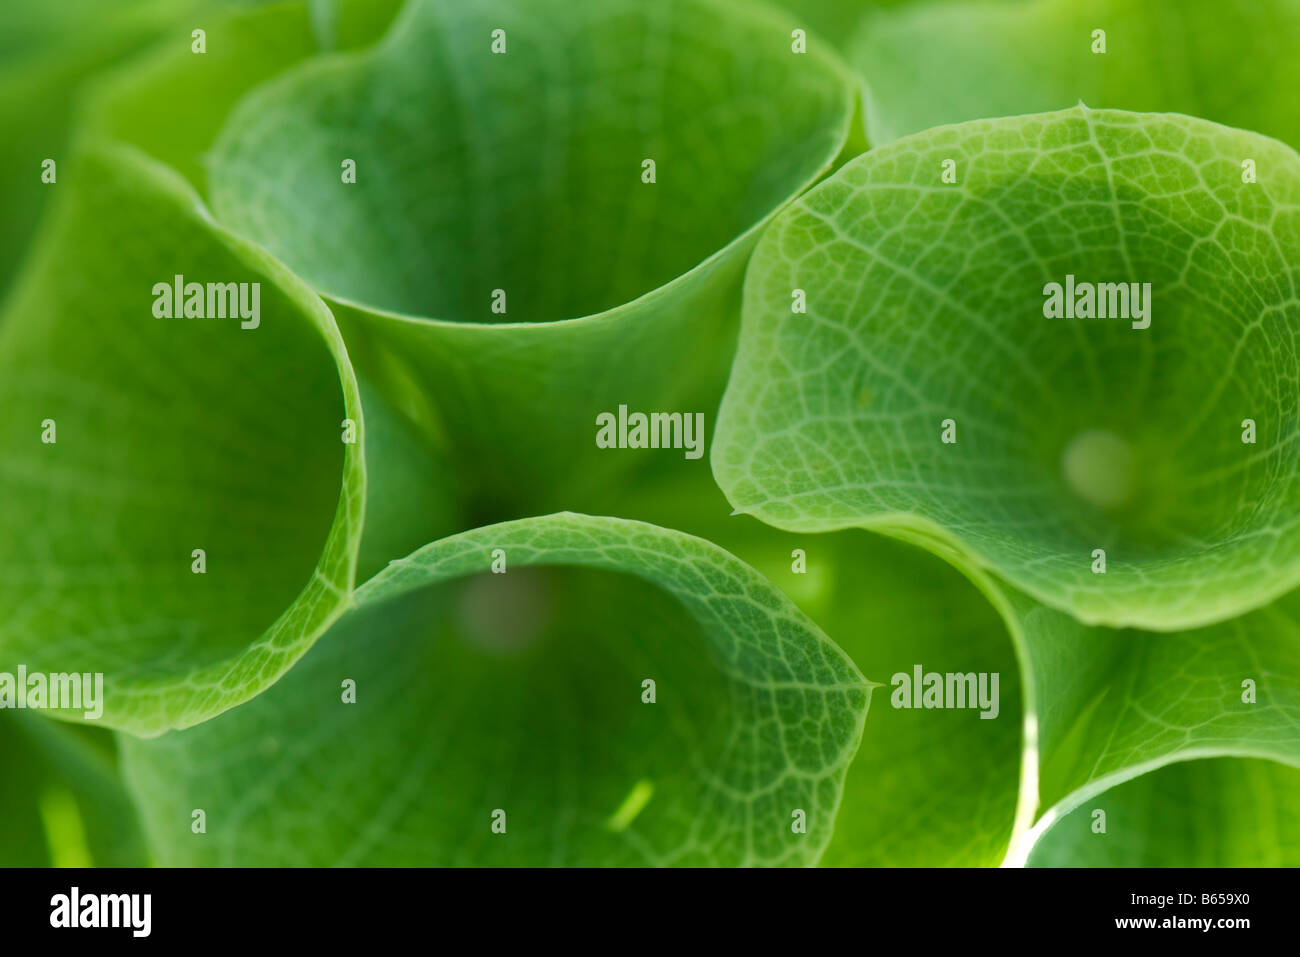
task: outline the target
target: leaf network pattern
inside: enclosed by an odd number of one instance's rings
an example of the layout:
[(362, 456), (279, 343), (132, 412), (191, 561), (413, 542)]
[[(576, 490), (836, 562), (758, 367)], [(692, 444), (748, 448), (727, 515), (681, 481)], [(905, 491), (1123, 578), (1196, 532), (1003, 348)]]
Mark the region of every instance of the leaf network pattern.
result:
[[(1300, 125), (1293, 88), (1296, 0), (847, 2), (564, 0), (339, 0), (333, 3), (77, 3), (77, 26), (26, 0), (0, 11), (0, 112), (9, 144), (0, 160), (0, 564), (0, 668), (105, 673), (104, 729), (84, 726), (78, 713), (0, 713), (0, 863), (242, 865), (1283, 865), (1300, 861), (1300, 356)], [(712, 457), (692, 462), (676, 451), (595, 448), (594, 418), (618, 408), (705, 411)], [(888, 676), (918, 668), (1001, 675), (999, 716), (891, 708)], [(149, 289), (174, 277), (261, 284), (261, 325), (151, 316)], [(1151, 324), (1044, 316), (1043, 286), (1065, 280), (1151, 283)], [(30, 174), (55, 156), (57, 186)]]

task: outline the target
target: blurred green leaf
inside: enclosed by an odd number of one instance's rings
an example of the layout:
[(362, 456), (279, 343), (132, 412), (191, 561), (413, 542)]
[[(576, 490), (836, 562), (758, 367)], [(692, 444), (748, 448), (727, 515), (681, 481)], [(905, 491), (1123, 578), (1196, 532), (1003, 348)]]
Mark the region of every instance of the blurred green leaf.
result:
[(234, 104), (249, 90), (300, 62), (325, 51), (355, 49), (375, 42), (388, 27), (402, 0), (340, 0), (324, 5), (333, 11), (329, 17), (315, 13), (316, 4), (280, 2), (212, 13), (202, 21), (206, 36), (206, 54), (194, 55), (188, 42), (159, 45), (99, 81), (82, 106), (83, 134), (88, 138), (111, 137), (134, 145), (181, 173), (201, 192), (206, 191), (206, 156)]
[(908, 5), (860, 20), (845, 53), (867, 81), (867, 134), (876, 145), (935, 126), (982, 118), (1052, 111), (1085, 103), (1088, 107), (1183, 113), (1270, 135), (1300, 148), (1300, 99), (1293, 94), (1300, 82), (1300, 3), (1295, 0), (1140, 0), (942, 0)]
[[(57, 4), (40, 0), (9, 0), (0, 6), (0, 128), (4, 135), (4, 148), (0, 150), (0, 206), (4, 227), (0, 232), (0, 301), (11, 283), (46, 202), (58, 186), (43, 181), (43, 163), (49, 159), (60, 165), (66, 158), (75, 97), (89, 77), (127, 57), (187, 20), (203, 4), (198, 0), (61, 0)], [(187, 30), (180, 34), (188, 45)]]
[(1085, 803), (1052, 826), (1035, 846), (1028, 864), (1040, 867), (1295, 867), (1300, 861), (1300, 769), (1270, 761), (1224, 758), (1181, 762), (1142, 775)]
[(117, 776), (114, 742), (106, 732), (53, 722), (31, 712), (8, 711), (0, 715), (0, 867), (82, 867), (93, 866), (120, 867), (143, 866), (148, 860), (133, 806)]

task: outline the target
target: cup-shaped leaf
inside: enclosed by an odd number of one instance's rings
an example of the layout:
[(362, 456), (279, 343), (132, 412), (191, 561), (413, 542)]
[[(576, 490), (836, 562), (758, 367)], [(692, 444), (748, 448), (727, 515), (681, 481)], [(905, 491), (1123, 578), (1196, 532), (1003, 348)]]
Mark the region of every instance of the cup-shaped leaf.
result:
[(1032, 740), (1039, 830), (1099, 794), (1146, 771), (1174, 762), (1207, 757), (1263, 758), (1300, 767), (1300, 648), (1295, 639), (1300, 632), (1300, 592), (1292, 592), (1270, 605), (1234, 619), (1174, 634), (1090, 628), (1059, 612), (1039, 606), (1021, 596), (1012, 596), (1008, 618), (1017, 639), (1031, 691)]
[[(802, 531), (868, 526), (942, 548), (1086, 622), (1167, 630), (1217, 621), (1265, 603), (1300, 584), (1300, 384), (1294, 371), (1300, 328), (1300, 156), (1277, 141), (1186, 117), (1074, 109), (1057, 113), (963, 124), (919, 134), (861, 156), (794, 204), (764, 236), (748, 271), (740, 346), (713, 447), (714, 474), (735, 507), (779, 527)], [(792, 289), (805, 296), (804, 310), (792, 307)]]
[[(124, 147), (92, 150), (65, 176), (56, 210), (0, 325), (0, 601), (9, 610), (0, 623), (0, 671), (103, 674), (102, 723), (146, 734), (196, 723), (256, 694), (288, 668), (349, 602), (360, 530), (364, 476), (357, 386), (329, 311), (302, 283), (263, 253), (212, 223), (193, 192), (173, 172)], [(62, 713), (81, 720), (85, 709)]]
[[(1027, 864), (1036, 867), (1295, 867), (1300, 865), (1300, 769), (1290, 765), (1261, 760), (1224, 758), (1176, 763), (1141, 776), (1090, 800), (1056, 822), (1035, 844)], [(1240, 915), (1225, 908), (1236, 902), (1219, 898), (1225, 914)]]
[[(748, 566), (703, 540), (637, 522), (561, 514), (482, 528), (431, 544), (393, 565), (357, 591), (358, 605), (290, 673), (258, 699), (198, 727), (149, 740), (122, 739), (128, 776), (159, 860), (174, 864), (454, 865), (813, 864), (832, 834), (845, 770), (857, 747), (872, 685), (794, 605)], [(195, 840), (193, 810), (203, 809), (206, 832)]]
[(824, 51), (795, 52), (789, 20), (727, 0), (615, 1), (602, 3), (418, 0), (408, 5), (384, 42), (370, 51), (315, 59), (254, 90), (238, 105), (211, 154), (211, 196), (218, 218), (264, 245), (334, 302), (355, 360), (401, 407), (412, 390), (437, 410), (437, 434), (486, 496), (541, 509), (560, 482), (579, 482), (627, 462), (596, 445), (596, 418), (601, 412), (700, 411), (700, 384), (724, 377), (740, 272), (760, 225), (831, 166), (848, 135), (856, 99), (847, 72)]

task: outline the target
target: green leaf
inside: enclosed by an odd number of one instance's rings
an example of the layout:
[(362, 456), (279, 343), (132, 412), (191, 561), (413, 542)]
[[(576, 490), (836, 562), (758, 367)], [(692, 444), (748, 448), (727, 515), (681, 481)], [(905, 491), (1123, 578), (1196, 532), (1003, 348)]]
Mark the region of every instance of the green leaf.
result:
[(725, 376), (741, 269), (763, 222), (830, 167), (847, 138), (855, 104), (850, 75), (824, 52), (793, 53), (790, 21), (725, 0), (683, 0), (649, 5), (629, 0), (602, 3), (416, 0), (374, 51), (316, 58), (257, 88), (238, 105), (212, 153), (211, 192), (218, 218), (265, 246), (331, 299), (358, 367), (401, 409), (419, 396), (413, 423), (465, 468), (486, 515), (582, 501), (568, 486), (597, 485), (627, 461), (594, 445), (598, 412), (698, 409), (703, 388)]
[(909, 3), (916, 0), (778, 0), (778, 5), (788, 11), (795, 22), (801, 27), (815, 31), (821, 40), (835, 45), (836, 49), (843, 50), (847, 41), (852, 38), (864, 18), (880, 10)]
[[(861, 526), (921, 544), (971, 576), (1006, 622), (1020, 659), (1025, 691), (1021, 793), (1008, 861), (1021, 862), (1043, 828), (1090, 796), (1168, 762), (1217, 755), (1253, 756), (1300, 764), (1297, 635), (1297, 511), (1296, 251), (1300, 244), (1300, 159), (1275, 141), (1188, 118), (1074, 110), (1040, 116), (978, 122), (928, 132), (873, 151), (850, 164), (779, 217), (757, 250), (747, 279), (740, 349), (712, 450), (715, 474), (734, 507), (780, 528), (806, 533)], [(1127, 319), (1062, 319), (1043, 316), (1043, 285), (1071, 273), (1092, 281), (1152, 282), (1151, 327), (1135, 330)], [(1119, 461), (1111, 446), (1121, 441), (1133, 462), (1126, 504), (1101, 501)], [(1078, 467), (1078, 436), (1113, 435), (1090, 449), (1092, 472)], [(1242, 183), (1240, 158), (1250, 156), (1270, 172), (1257, 183)], [(1241, 421), (1257, 419), (1259, 444), (1243, 444)], [(958, 183), (941, 182), (943, 160), (955, 159)], [(1178, 635), (1115, 630), (1100, 625), (1141, 625)], [(807, 294), (807, 314), (791, 311), (795, 288)], [(1098, 546), (1108, 553), (1105, 574), (1092, 572)], [(955, 420), (957, 442), (943, 442), (944, 419)]]
[(136, 43), (194, 15), (206, 6), (214, 6), (209, 0), (122, 0), (109, 4), (96, 0), (62, 0), (57, 4), (44, 3), (39, 0), (10, 0), (0, 11), (0, 60), (11, 62), (35, 61), (46, 57), (52, 52), (64, 53), (79, 49), (84, 53), (92, 49), (102, 49), (130, 39)]
[[(975, 709), (898, 708), (894, 687), (880, 690), (848, 775), (835, 833), (820, 863), (830, 866), (986, 866), (1022, 862), (1046, 829), (1079, 806), (1091, 808), (1110, 800), (1111, 789), (1168, 764), (1221, 754), (1300, 764), (1300, 591), (1246, 616), (1175, 635), (1089, 627), (1026, 598), (958, 560), (958, 569), (909, 545), (853, 530), (829, 534), (783, 533), (742, 516), (719, 522), (720, 505), (684, 467), (650, 485), (619, 488), (626, 513), (678, 525), (712, 540), (749, 563), (794, 599), (867, 675), (894, 686), (894, 676), (923, 672), (1000, 675), (997, 718), (981, 719)], [(1189, 866), (1197, 860), (1170, 847), (1168, 863)], [(794, 568), (795, 548), (802, 552), (801, 571)]]
[[(997, 718), (982, 720), (974, 709), (900, 709), (893, 688), (881, 689), (849, 772), (834, 836), (820, 862), (829, 866), (991, 866), (1003, 861), (1020, 864), (1052, 823), (1106, 803), (1131, 780), (1172, 763), (1229, 754), (1300, 765), (1300, 591), (1237, 619), (1175, 635), (1089, 628), (965, 567), (973, 582), (940, 560), (909, 545), (856, 531), (822, 534), (783, 533), (742, 516), (721, 524), (702, 490), (683, 481), (649, 494), (634, 486), (623, 491), (628, 512), (678, 522), (745, 559), (795, 600), (866, 673), (885, 683), (920, 666), (925, 672), (1000, 675)], [(1278, 802), (1286, 801), (1285, 777), (1266, 773), (1256, 781), (1256, 802), (1266, 802), (1273, 781)], [(1240, 863), (1274, 860), (1266, 839), (1240, 849)], [(1191, 866), (1198, 860), (1189, 848), (1166, 847), (1166, 865)], [(1251, 827), (1244, 809), (1231, 829)], [(799, 571), (791, 560), (801, 550)]]
[(1300, 861), (1300, 769), (1268, 761), (1225, 758), (1180, 762), (1139, 777), (1096, 798), (1059, 820), (1036, 844), (1029, 859), (1030, 866), (1051, 867), (1225, 867), (1296, 866)]
[(55, 160), (55, 173), (66, 158), (75, 98), (90, 75), (128, 56), (196, 12), (198, 0), (63, 0), (57, 4), (40, 0), (9, 0), (0, 7), (0, 130), (4, 130), (4, 148), (0, 153), (0, 208), (5, 221), (0, 233), (0, 299), (5, 293), (32, 238), (42, 209), (57, 186), (43, 181), (45, 160)]
[(828, 866), (997, 866), (1006, 854), (1016, 821), (1022, 748), (1019, 664), (1007, 625), (982, 591), (943, 561), (911, 545), (855, 530), (819, 535), (782, 532), (746, 516), (727, 517), (728, 505), (715, 484), (684, 461), (665, 460), (664, 467), (609, 488), (599, 507), (618, 508), (622, 515), (684, 530), (719, 545), (752, 566), (790, 597), (869, 676), (883, 684), (899, 673), (911, 676), (919, 664), (925, 672), (999, 674), (998, 717), (982, 720), (975, 711), (894, 708), (889, 687), (875, 695), (861, 745), (848, 770), (834, 834), (819, 863)]
[[(1015, 835), (1009, 857), (1018, 862), (1046, 827), (1084, 803), (1107, 800), (1107, 789), (1172, 762), (1225, 756), (1263, 758), (1300, 767), (1300, 592), (1293, 592), (1273, 604), (1238, 618), (1174, 635), (1088, 627), (1018, 595), (1011, 595), (1009, 619), (1031, 690), (1026, 724), (1027, 758), (1021, 824), (1033, 818), (1034, 826)], [(1197, 866), (1195, 850), (1186, 848), (1177, 865)], [(1257, 783), (1286, 779), (1280, 772)], [(1166, 848), (1165, 855), (1178, 855), (1178, 848)]]
[[(1004, 859), (1015, 826), (1022, 752), (1020, 676), (1016, 656), (1005, 624), (983, 593), (942, 561), (910, 545), (855, 531), (824, 535), (795, 535), (755, 529), (717, 537), (789, 594), (865, 674), (888, 686), (877, 690), (860, 747), (848, 772), (834, 835), (820, 861), (823, 866), (996, 866)], [(926, 673), (999, 675), (998, 709), (986, 720), (976, 708), (929, 710), (895, 707), (889, 682), (900, 673), (911, 677), (918, 666)], [(793, 571), (793, 549), (804, 551), (806, 571)]]
[[(1300, 584), (1300, 391), (1294, 371), (1300, 315), (1300, 157), (1277, 141), (1188, 118), (1078, 109), (1040, 116), (974, 122), (917, 135), (863, 155), (794, 204), (763, 237), (748, 273), (740, 349), (720, 414), (712, 468), (733, 506), (780, 528), (810, 531), (866, 526), (928, 545), (1091, 623), (1169, 629), (1200, 625), (1257, 607)], [(1133, 328), (1140, 320), (1048, 318), (1045, 289), (1069, 276), (1083, 282), (1150, 283), (1148, 328)], [(1243, 183), (1241, 162), (1255, 160), (1260, 181)], [(806, 294), (807, 314), (793, 312), (792, 290)], [(941, 181), (947, 160), (955, 163), (956, 184)], [(1245, 419), (1255, 422), (1257, 442), (1246, 444)]]
[[(279, 4), (203, 17), (208, 54), (144, 0), (114, 6), (123, 29), (62, 50), (48, 10), (25, 2), (0, 10), (0, 42), (41, 53), (0, 67), (0, 105), (16, 177), (0, 197), (17, 243), (45, 194), (54, 211), (0, 326), (0, 670), (106, 671), (108, 707), (156, 855), (173, 864), (764, 864), (889, 865), (1295, 863), (1294, 806), (1300, 762), (1300, 559), (1296, 344), (1300, 159), (1275, 141), (1193, 119), (1078, 110), (935, 130), (869, 153), (788, 209), (790, 201), (862, 145), (852, 79), (828, 52), (862, 11), (840, 0), (793, 0), (794, 19), (730, 0), (411, 2), (380, 45), (398, 0)], [(1074, 104), (1189, 109), (1296, 140), (1285, 87), (1259, 91), (1240, 63), (1273, 63), (1297, 24), (1294, 5), (1210, 6), (1031, 4), (1017, 21), (972, 3), (870, 20), (853, 47), (869, 77), (914, 46), (868, 100), (881, 140), (909, 123)], [(19, 713), (0, 716), (0, 863), (142, 863), (145, 854), (104, 733)], [(771, 218), (748, 278), (741, 354), (720, 420), (713, 464), (736, 516), (698, 460), (674, 450), (601, 449), (592, 442), (598, 412), (702, 410), (710, 428), (732, 354), (741, 270)], [(1042, 287), (1065, 278), (1153, 283), (1154, 324), (1046, 318)], [(151, 315), (154, 283), (186, 279), (262, 282), (261, 326)], [(1001, 677), (995, 720), (968, 708), (903, 708), (889, 689), (864, 728), (872, 683), (915, 670)], [(42, 194), (23, 170), (66, 134), (65, 109), (82, 75), (134, 48), (154, 29), (165, 43), (95, 85), (81, 107), (83, 146)], [(1209, 87), (1162, 62), (1170, 24), (1192, 32), (1195, 55), (1225, 78)], [(1109, 53), (1077, 55), (1084, 10), (1107, 19)], [(624, 519), (558, 514), (443, 536), (503, 516), (578, 507)], [(807, 55), (791, 49), (792, 30), (811, 24)]]
[[(814, 863), (831, 834), (845, 769), (857, 748), (871, 687), (847, 658), (795, 607), (752, 569), (706, 541), (641, 523), (567, 513), (482, 528), (428, 545), (358, 589), (357, 605), (293, 671), (258, 699), (198, 727), (146, 741), (123, 737), (126, 771), (156, 854), (168, 864), (448, 865), (801, 864)], [(195, 809), (205, 811), (206, 834), (192, 833)], [(505, 833), (492, 831), (496, 811), (504, 812)], [(797, 810), (806, 813), (806, 834), (795, 831)], [(654, 681), (655, 702), (646, 704), (646, 679)], [(355, 703), (347, 703), (347, 680), (355, 681)]]
[(1015, 4), (990, 0), (953, 0), (914, 4), (859, 20), (860, 27), (846, 45), (846, 55), (866, 79), (869, 93), (866, 112), (869, 139), (876, 145), (935, 126), (976, 119), (1057, 110), (1085, 102), (1089, 107), (1184, 113), (1270, 135), (1300, 147), (1300, 101), (1292, 94), (1300, 82), (1300, 64), (1293, 53), (1300, 43), (1300, 5), (1293, 0), (1034, 0)]
[(143, 839), (133, 807), (117, 775), (114, 742), (106, 732), (57, 723), (25, 711), (9, 711), (0, 716), (0, 867), (36, 867), (141, 866), (147, 862)]
[(325, 51), (361, 48), (378, 40), (391, 21), (402, 0), (338, 0), (325, 6), (336, 10), (332, 17), (319, 16), (319, 3), (275, 3), (212, 13), (194, 23), (205, 30), (206, 53), (197, 56), (192, 50), (189, 30), (179, 32), (167, 43), (158, 43), (147, 56), (137, 57), (100, 81), (82, 105), (83, 134), (89, 138), (113, 138), (132, 144), (184, 175), (201, 193), (206, 189), (206, 157), (233, 105), (251, 89), (295, 64)]
[[(58, 206), (0, 325), (0, 575), (0, 671), (103, 672), (105, 685), (104, 725), (145, 734), (193, 724), (247, 699), (273, 683), (349, 603), (365, 488), (358, 389), (329, 311), (281, 265), (211, 222), (192, 191), (173, 173), (124, 148), (92, 151), (65, 172)], [(155, 283), (171, 284), (179, 273), (187, 282), (260, 283), (260, 325), (249, 329), (241, 319), (158, 318)], [(358, 443), (341, 442), (344, 417), (357, 421)]]

